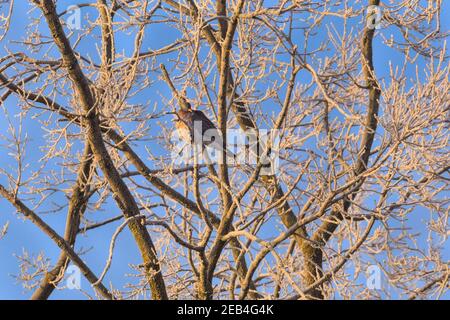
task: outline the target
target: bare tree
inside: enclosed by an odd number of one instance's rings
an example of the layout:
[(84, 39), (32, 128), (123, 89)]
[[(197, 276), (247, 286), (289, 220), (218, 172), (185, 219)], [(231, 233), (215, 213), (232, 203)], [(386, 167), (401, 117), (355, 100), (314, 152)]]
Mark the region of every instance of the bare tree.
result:
[[(440, 298), (447, 292), (450, 273), (444, 250), (448, 249), (449, 125), (449, 70), (445, 39), (448, 34), (441, 22), (442, 1), (350, 1), (176, 0), (94, 0), (66, 8), (51, 0), (30, 0), (26, 34), (12, 39), (9, 33), (18, 3), (3, 4), (2, 43), (6, 54), (0, 59), (1, 123), (6, 127), (2, 148), (14, 165), (0, 170), (0, 195), (55, 242), (62, 251), (47, 264), (21, 256), (20, 277), (32, 292), (31, 299), (47, 299), (62, 283), (69, 263), (76, 265), (93, 287), (84, 293), (107, 299), (151, 298), (156, 299), (301, 299)], [(136, 274), (126, 288), (104, 280), (111, 266), (119, 234), (128, 227), (143, 261), (132, 268)], [(216, 130), (221, 139), (218, 162), (198, 155), (213, 148), (188, 142), (193, 118)], [(84, 235), (96, 250), (93, 229), (110, 243), (103, 269), (93, 271), (77, 246), (77, 236)], [(39, 123), (45, 133), (38, 148), (29, 146), (32, 133), (26, 124)], [(66, 221), (64, 236), (45, 221), (47, 211)], [(98, 222), (88, 218), (94, 213), (113, 206), (117, 210)], [(384, 285), (367, 286), (368, 271), (378, 271)], [(230, 150), (236, 137), (243, 141), (235, 155)], [(7, 224), (2, 224), (0, 240), (11, 235)], [(172, 119), (177, 120), (178, 135), (185, 135), (185, 141), (178, 141)], [(41, 160), (30, 169), (28, 154)], [(115, 224), (114, 234), (101, 230)], [(264, 140), (266, 130), (274, 139)]]

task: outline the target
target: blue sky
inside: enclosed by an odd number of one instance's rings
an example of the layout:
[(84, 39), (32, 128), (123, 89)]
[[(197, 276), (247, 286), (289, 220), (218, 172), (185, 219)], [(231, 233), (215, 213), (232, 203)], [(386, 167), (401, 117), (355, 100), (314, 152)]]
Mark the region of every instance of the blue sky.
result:
[[(28, 299), (33, 291), (26, 290), (13, 276), (19, 273), (17, 254), (21, 255), (25, 248), (32, 256), (43, 252), (53, 264), (61, 251), (52, 241), (30, 222), (25, 220), (4, 200), (0, 198), (0, 227), (9, 221), (9, 232), (0, 242), (0, 299)], [(89, 238), (81, 234), (77, 239), (76, 250), (87, 250), (83, 257), (86, 262), (97, 275), (101, 272), (107, 257), (109, 242), (112, 234), (120, 223), (115, 222), (98, 230), (89, 231)], [(129, 268), (129, 264), (139, 264), (141, 260), (135, 244), (127, 228), (120, 236), (116, 244), (113, 264), (104, 282), (108, 286), (109, 280), (113, 281), (116, 288), (120, 288), (132, 279), (122, 276), (134, 272)], [(23, 121), (28, 135), (28, 147), (26, 153), (25, 161), (28, 165), (26, 176), (40, 167), (39, 161), (43, 154), (38, 148), (44, 140), (45, 130), (43, 125), (29, 116)], [(15, 8), (8, 36), (0, 43), (0, 56), (6, 55), (8, 50), (14, 52), (21, 48), (9, 41), (13, 39), (21, 39), (29, 22), (27, 17), (30, 7), (28, 1), (15, 1)], [(374, 40), (375, 68), (379, 79), (386, 79), (389, 73), (388, 63), (402, 64), (401, 55), (396, 51), (385, 46), (378, 35)], [(169, 27), (157, 23), (149, 28), (144, 41), (144, 48), (157, 49), (173, 42), (177, 36)], [(171, 94), (165, 85), (157, 84), (136, 99), (136, 103), (146, 103), (162, 94), (168, 100)], [(65, 214), (64, 210), (58, 214), (50, 213), (42, 214), (43, 219), (60, 234), (64, 234)], [(119, 214), (119, 210), (111, 203), (103, 208), (101, 212), (89, 213), (89, 220), (100, 221)], [(77, 290), (56, 290), (50, 298), (54, 299), (85, 299), (84, 295)], [(13, 159), (7, 154), (4, 141), (0, 141), (0, 168), (15, 167)], [(129, 55), (132, 49), (133, 39), (123, 34), (116, 37), (116, 44)], [(20, 120), (12, 115), (17, 112), (15, 98), (10, 98), (4, 107), (10, 112), (11, 120), (15, 125)], [(79, 48), (84, 54), (95, 58), (97, 54), (96, 47), (89, 43), (82, 42)], [(443, 20), (442, 30), (449, 30), (450, 5), (448, 1), (444, 1)], [(0, 111), (0, 135), (7, 135), (7, 120), (4, 114)], [(418, 230), (424, 230), (422, 213), (418, 213), (413, 222)], [(58, 8), (64, 8), (71, 4), (83, 3), (85, 1), (58, 1)], [(90, 20), (94, 19), (95, 13), (94, 9), (82, 8), (82, 16), (89, 14)], [(82, 288), (92, 294), (89, 283), (82, 277)], [(415, 66), (410, 66), (407, 73), (412, 79), (415, 75)], [(57, 195), (52, 199), (63, 204), (65, 200), (62, 195)], [(418, 59), (417, 64), (420, 72), (425, 64), (424, 59)], [(138, 146), (137, 151), (146, 155), (144, 146)], [(389, 28), (380, 32), (387, 35), (393, 30)], [(0, 175), (0, 183), (6, 184), (6, 178)], [(361, 23), (361, 18), (356, 18), (352, 23)], [(334, 22), (339, 31), (339, 20)], [(163, 59), (168, 59), (172, 55), (166, 55)], [(170, 120), (163, 125), (171, 125)], [(162, 103), (158, 97), (156, 103)], [(165, 150), (158, 150), (163, 154)], [(44, 212), (45, 207), (39, 209)], [(450, 249), (447, 243), (446, 248)]]

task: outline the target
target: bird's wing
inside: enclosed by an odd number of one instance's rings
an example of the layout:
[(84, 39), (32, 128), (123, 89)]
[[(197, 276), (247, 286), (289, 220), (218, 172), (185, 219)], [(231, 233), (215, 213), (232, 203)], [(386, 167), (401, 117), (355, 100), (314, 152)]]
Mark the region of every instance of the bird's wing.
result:
[(202, 123), (202, 133), (203, 133), (207, 130), (212, 129), (216, 129), (216, 127), (212, 121), (201, 111), (197, 110), (193, 110), (193, 121), (201, 121)]
[(193, 116), (193, 121), (201, 121), (202, 125), (202, 130), (201, 134), (204, 144), (221, 151), (222, 147), (223, 139), (221, 139), (221, 135), (219, 131), (211, 120), (202, 112), (198, 110), (195, 110)]

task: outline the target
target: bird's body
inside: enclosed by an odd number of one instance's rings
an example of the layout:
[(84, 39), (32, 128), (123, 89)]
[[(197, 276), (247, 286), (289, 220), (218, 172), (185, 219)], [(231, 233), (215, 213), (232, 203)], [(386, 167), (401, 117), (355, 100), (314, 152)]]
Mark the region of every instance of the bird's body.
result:
[(177, 115), (177, 119), (175, 119), (175, 127), (177, 131), (180, 138), (184, 141), (189, 144), (191, 144), (193, 139), (193, 135), (191, 133), (191, 123), (190, 116), (186, 115), (181, 115), (182, 111), (181, 110), (176, 113)]
[[(219, 151), (219, 155), (222, 154), (224, 147), (220, 132), (213, 123), (202, 111), (193, 109), (190, 104), (183, 95), (179, 94), (171, 80), (169, 75), (164, 65), (162, 63), (160, 66), (165, 80), (172, 90), (178, 101), (179, 105), (179, 110), (175, 112), (177, 119), (175, 119), (175, 127), (178, 133), (178, 136), (187, 144), (196, 147), (200, 147), (201, 152), (207, 146)], [(231, 155), (235, 158), (234, 154), (230, 152)]]
[(195, 110), (189, 107), (188, 109), (181, 109), (176, 112), (178, 118), (176, 120), (175, 126), (180, 136), (186, 143), (193, 144), (193, 143), (200, 144), (204, 146), (211, 144), (214, 140), (215, 142), (219, 136), (219, 132), (213, 123), (203, 112), (199, 110)]
[[(221, 159), (224, 148), (220, 132), (209, 118), (201, 111), (192, 109), (190, 104), (186, 104), (176, 112), (177, 118), (175, 121), (175, 126), (179, 136), (186, 144), (198, 147), (202, 150), (206, 147), (219, 151), (215, 154)], [(237, 160), (236, 155), (225, 147), (226, 154), (234, 159), (235, 163)], [(224, 160), (218, 160), (220, 164)]]

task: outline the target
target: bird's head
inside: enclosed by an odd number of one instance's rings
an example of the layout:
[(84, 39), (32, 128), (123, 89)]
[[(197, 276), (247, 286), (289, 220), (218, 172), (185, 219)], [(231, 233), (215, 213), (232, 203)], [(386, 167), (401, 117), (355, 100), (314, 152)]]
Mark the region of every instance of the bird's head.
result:
[(191, 104), (185, 100), (180, 104), (180, 110), (183, 111), (191, 111), (192, 109)]

